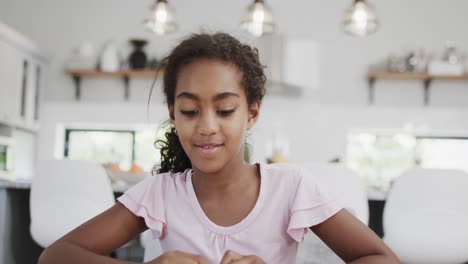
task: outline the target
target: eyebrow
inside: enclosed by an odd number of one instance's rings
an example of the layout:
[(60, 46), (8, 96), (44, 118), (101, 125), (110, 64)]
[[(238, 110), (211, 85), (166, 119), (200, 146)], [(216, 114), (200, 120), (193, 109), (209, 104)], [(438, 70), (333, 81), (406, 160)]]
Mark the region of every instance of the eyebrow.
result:
[[(215, 95), (213, 98), (213, 101), (218, 101), (231, 97), (235, 97), (240, 98), (240, 95), (235, 93), (229, 92), (226, 92)], [(200, 97), (195, 94), (187, 92), (182, 92), (175, 97), (178, 98), (185, 98), (197, 101), (200, 101)]]

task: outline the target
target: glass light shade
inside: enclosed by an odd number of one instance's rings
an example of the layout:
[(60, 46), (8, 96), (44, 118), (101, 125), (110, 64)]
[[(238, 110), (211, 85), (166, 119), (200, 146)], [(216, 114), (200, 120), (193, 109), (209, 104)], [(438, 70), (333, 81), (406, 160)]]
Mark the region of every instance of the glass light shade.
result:
[(254, 3), (249, 6), (247, 10), (247, 14), (244, 17), (241, 23), (241, 29), (242, 29), (256, 37), (259, 37), (265, 34), (272, 34), (275, 30), (275, 24), (271, 10), (264, 2), (263, 0), (255, 0)]
[(355, 36), (366, 36), (370, 35), (374, 33), (378, 30), (379, 24), (378, 20), (375, 14), (374, 8), (363, 0), (355, 0), (352, 6), (348, 9), (346, 11), (344, 19), (344, 31), (349, 34)]
[(173, 8), (169, 6), (166, 0), (157, 0), (155, 4), (150, 7), (148, 18), (145, 21), (146, 27), (155, 33), (159, 35), (164, 35), (173, 32), (177, 30), (177, 25), (175, 19), (175, 12)]

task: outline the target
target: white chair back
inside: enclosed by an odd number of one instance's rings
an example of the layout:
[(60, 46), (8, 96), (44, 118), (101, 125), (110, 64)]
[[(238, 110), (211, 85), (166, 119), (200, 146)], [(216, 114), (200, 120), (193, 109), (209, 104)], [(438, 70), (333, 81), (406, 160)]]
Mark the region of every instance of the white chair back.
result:
[(468, 174), (462, 171), (454, 170), (448, 170), (413, 168), (405, 173), (396, 180), (387, 198), (383, 216), (384, 240), (394, 251), (403, 263), (423, 263), (427, 264), (434, 263), (460, 263), (468, 261)]
[(32, 237), (40, 246), (44, 247), (48, 246), (59, 238), (86, 221), (109, 208), (115, 204), (115, 200), (111, 184), (107, 175), (104, 169), (100, 164), (88, 161), (58, 160), (38, 161), (38, 166), (31, 187), (30, 203), (31, 223), (30, 229)]
[(356, 217), (367, 225), (369, 218), (369, 209), (367, 195), (364, 189), (363, 183), (358, 175), (343, 165), (342, 164), (328, 163), (307, 163), (303, 165), (307, 172), (311, 173), (321, 181), (325, 190), (329, 193), (331, 197), (335, 199)]
[[(367, 226), (369, 217), (369, 210), (367, 197), (360, 177), (343, 165), (339, 164), (321, 163), (308, 163), (302, 164), (306, 171), (321, 180), (323, 188), (328, 192), (331, 197), (335, 199), (350, 212)], [(299, 245), (298, 254), (296, 263), (301, 264), (324, 263), (344, 263), (338, 256), (325, 245), (313, 232), (309, 232), (305, 237), (303, 243)]]
[(144, 249), (144, 262), (148, 262), (158, 257), (163, 253), (161, 247), (159, 240), (160, 239), (154, 239), (150, 230), (147, 230), (140, 235), (140, 242), (141, 244)]

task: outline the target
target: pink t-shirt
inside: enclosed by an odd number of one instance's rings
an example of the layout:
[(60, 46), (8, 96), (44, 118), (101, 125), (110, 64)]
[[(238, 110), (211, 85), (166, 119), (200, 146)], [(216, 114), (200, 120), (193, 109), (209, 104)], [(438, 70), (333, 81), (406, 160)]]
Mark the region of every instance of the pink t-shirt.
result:
[(259, 164), (261, 179), (259, 196), (253, 210), (242, 220), (233, 226), (223, 227), (215, 224), (205, 215), (197, 199), (192, 183), (192, 169), (179, 173), (166, 173), (146, 178), (123, 194), (118, 200), (137, 216), (143, 217), (148, 228), (152, 230), (153, 236), (161, 239), (160, 243), (163, 251), (170, 251), (177, 250), (200, 255), (208, 259), (210, 263), (219, 264), (226, 250), (232, 250), (243, 255), (256, 255), (267, 263), (295, 263), (298, 243), (302, 241), (309, 227), (319, 224), (338, 212), (342, 207), (328, 197), (321, 189), (317, 178), (292, 165), (282, 164)]

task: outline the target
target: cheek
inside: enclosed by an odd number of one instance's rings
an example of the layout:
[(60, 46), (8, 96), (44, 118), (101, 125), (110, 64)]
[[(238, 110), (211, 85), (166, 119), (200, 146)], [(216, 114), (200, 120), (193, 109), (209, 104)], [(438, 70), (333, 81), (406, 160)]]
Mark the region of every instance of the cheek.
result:
[(179, 139), (182, 143), (185, 141), (187, 141), (192, 133), (193, 128), (190, 124), (190, 122), (185, 122), (180, 120), (180, 116), (179, 119), (174, 119), (179, 121), (175, 121), (174, 124), (175, 128), (176, 128)]
[(224, 133), (228, 134), (230, 138), (239, 138), (244, 139), (247, 128), (247, 123), (246, 119), (242, 116), (239, 116), (232, 120), (228, 121), (223, 125), (224, 131)]

